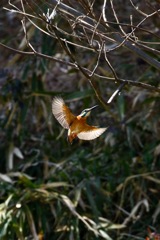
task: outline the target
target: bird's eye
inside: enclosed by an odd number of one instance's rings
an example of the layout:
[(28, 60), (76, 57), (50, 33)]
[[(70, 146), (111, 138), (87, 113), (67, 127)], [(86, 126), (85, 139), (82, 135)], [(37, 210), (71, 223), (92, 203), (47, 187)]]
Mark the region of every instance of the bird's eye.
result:
[(83, 114), (87, 113), (86, 112), (86, 110), (84, 110), (80, 113)]
[(81, 114), (82, 117), (85, 117), (87, 113), (86, 109), (85, 111), (84, 109)]

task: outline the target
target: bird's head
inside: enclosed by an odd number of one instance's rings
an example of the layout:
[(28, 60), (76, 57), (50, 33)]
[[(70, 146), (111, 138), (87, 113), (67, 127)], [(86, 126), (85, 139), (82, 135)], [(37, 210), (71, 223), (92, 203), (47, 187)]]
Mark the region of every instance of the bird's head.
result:
[(88, 117), (90, 114), (92, 109), (96, 108), (98, 105), (96, 105), (90, 108), (85, 109), (80, 113), (81, 114), (77, 116), (78, 119), (85, 118), (83, 117)]

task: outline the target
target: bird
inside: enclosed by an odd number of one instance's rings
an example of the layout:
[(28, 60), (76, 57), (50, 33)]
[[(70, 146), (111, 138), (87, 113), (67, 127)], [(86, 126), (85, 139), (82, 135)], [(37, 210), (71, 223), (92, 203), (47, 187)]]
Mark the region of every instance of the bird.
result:
[(68, 130), (68, 140), (72, 145), (72, 143), (75, 138), (78, 138), (82, 140), (92, 140), (98, 137), (107, 130), (107, 126), (106, 128), (100, 128), (95, 126), (91, 126), (87, 124), (86, 120), (87, 118), (90, 114), (92, 110), (98, 106), (99, 105), (96, 105), (90, 108), (84, 109), (78, 116), (74, 115), (65, 103), (63, 99), (61, 97), (57, 97), (57, 96), (53, 98), (52, 103), (52, 112), (57, 121), (61, 124), (62, 127)]

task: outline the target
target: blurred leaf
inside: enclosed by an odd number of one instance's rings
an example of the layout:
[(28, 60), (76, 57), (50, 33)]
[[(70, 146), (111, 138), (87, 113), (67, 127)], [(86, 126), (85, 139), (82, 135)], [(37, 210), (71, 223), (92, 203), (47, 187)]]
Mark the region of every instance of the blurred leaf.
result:
[(33, 180), (34, 178), (25, 173), (17, 172), (11, 172), (7, 174), (9, 175), (8, 176), (14, 177), (18, 177), (20, 179), (24, 177), (25, 178), (30, 179), (28, 180)]
[(7, 236), (8, 228), (12, 220), (11, 218), (5, 218), (7, 219), (3, 221), (0, 225), (0, 237), (2, 240), (4, 236), (5, 238), (6, 234)]
[(120, 93), (117, 99), (118, 107), (118, 109), (121, 121), (123, 121), (125, 116), (125, 104), (124, 97), (123, 93)]
[(154, 153), (155, 157), (159, 156), (160, 154), (160, 144), (158, 144), (155, 148)]
[(91, 189), (90, 186), (89, 182), (87, 182), (86, 187), (86, 192), (90, 205), (91, 209), (93, 212), (96, 219), (98, 219), (98, 217), (100, 214), (95, 201), (94, 200), (93, 194), (94, 196), (94, 194)]
[(67, 99), (72, 100), (73, 99), (75, 101), (85, 98), (90, 97), (94, 95), (94, 93), (92, 89), (85, 89), (87, 90), (79, 91), (73, 91), (75, 92), (65, 94), (66, 98)]
[(8, 170), (12, 170), (13, 168), (13, 163), (14, 165), (13, 161), (14, 149), (14, 145), (12, 141), (9, 146), (9, 147), (7, 155), (7, 166), (6, 166)]
[(1, 174), (0, 172), (0, 179), (4, 181), (9, 183), (13, 183), (12, 179), (7, 175), (5, 174)]
[(69, 187), (73, 186), (71, 185), (66, 182), (54, 182), (50, 183), (47, 183), (40, 186), (45, 189), (51, 189), (49, 188), (53, 189), (51, 188), (64, 187)]
[(112, 238), (110, 238), (108, 234), (103, 230), (100, 229), (99, 232), (101, 237), (107, 240), (112, 240)]
[(38, 234), (37, 234), (34, 220), (33, 216), (29, 208), (27, 208), (29, 207), (25, 205), (25, 209), (28, 221), (29, 227), (30, 227), (30, 231), (34, 239), (34, 240), (38, 240)]
[(145, 179), (152, 181), (158, 184), (160, 184), (160, 180), (151, 176), (144, 176)]
[(155, 222), (156, 222), (158, 217), (160, 213), (160, 201), (159, 201), (155, 210), (152, 217), (153, 219), (153, 224), (155, 224)]
[(18, 158), (23, 159), (24, 158), (19, 148), (15, 147), (14, 148), (13, 152)]

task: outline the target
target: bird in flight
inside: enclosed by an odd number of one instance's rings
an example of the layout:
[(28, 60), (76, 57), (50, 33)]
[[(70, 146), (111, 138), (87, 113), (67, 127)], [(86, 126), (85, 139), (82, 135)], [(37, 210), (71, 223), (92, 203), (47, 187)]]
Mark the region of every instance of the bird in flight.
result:
[(108, 129), (106, 128), (100, 128), (95, 126), (91, 126), (86, 123), (86, 120), (87, 118), (90, 114), (92, 109), (96, 108), (98, 106), (97, 105), (90, 108), (85, 109), (77, 116), (74, 115), (66, 105), (64, 101), (61, 97), (54, 97), (52, 103), (52, 112), (55, 117), (60, 124), (61, 124), (63, 128), (68, 129), (68, 139), (70, 143), (77, 137), (82, 140), (92, 140), (98, 137)]

